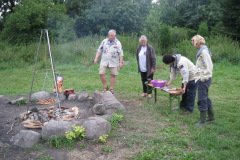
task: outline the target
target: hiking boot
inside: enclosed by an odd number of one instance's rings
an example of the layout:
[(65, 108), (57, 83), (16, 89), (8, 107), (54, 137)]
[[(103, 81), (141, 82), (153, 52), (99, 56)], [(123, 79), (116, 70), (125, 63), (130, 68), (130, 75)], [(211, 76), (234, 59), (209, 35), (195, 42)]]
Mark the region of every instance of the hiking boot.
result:
[(208, 108), (208, 118), (206, 120), (207, 123), (213, 122), (215, 119), (213, 109), (213, 107), (209, 107), (211, 108)]
[(200, 111), (200, 122), (195, 124), (195, 126), (199, 127), (207, 125), (206, 124), (206, 119), (207, 111)]

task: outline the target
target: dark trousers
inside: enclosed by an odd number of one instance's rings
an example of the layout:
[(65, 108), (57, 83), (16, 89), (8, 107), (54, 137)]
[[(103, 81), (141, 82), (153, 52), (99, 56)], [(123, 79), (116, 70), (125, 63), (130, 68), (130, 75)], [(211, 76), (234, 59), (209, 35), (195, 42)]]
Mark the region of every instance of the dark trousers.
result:
[[(153, 77), (154, 74), (153, 74), (149, 76), (147, 76), (147, 72), (140, 72), (141, 74), (142, 85), (143, 89), (143, 93), (147, 93), (147, 91), (147, 87), (145, 83), (148, 79), (151, 79), (152, 81)], [(152, 92), (152, 90), (150, 87), (149, 91), (150, 90), (148, 93), (149, 94), (153, 93)]]
[(197, 101), (199, 111), (207, 111), (209, 107), (210, 108), (212, 107), (212, 103), (210, 99), (209, 100), (209, 96), (208, 94), (209, 88), (211, 84), (211, 77), (210, 79), (204, 82), (200, 82), (202, 81), (200, 79), (197, 83), (198, 87), (198, 103)]
[[(180, 107), (183, 108), (185, 108), (187, 111), (192, 112), (193, 112), (195, 103), (195, 99), (196, 95), (197, 83), (196, 85), (195, 80), (191, 80), (193, 81), (189, 81), (188, 83), (184, 94), (182, 94), (182, 99), (180, 103)], [(185, 84), (182, 84), (182, 89), (184, 85)]]

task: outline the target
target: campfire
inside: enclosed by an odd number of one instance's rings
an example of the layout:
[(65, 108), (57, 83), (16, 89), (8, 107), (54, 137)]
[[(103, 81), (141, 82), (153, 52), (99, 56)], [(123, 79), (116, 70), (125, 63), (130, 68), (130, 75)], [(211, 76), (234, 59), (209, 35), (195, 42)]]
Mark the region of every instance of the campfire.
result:
[[(32, 129), (41, 128), (51, 120), (60, 121), (72, 121), (70, 120), (79, 118), (79, 108), (75, 106), (76, 107), (61, 106), (61, 108), (54, 106), (50, 106), (52, 107), (48, 107), (39, 109), (35, 107), (28, 111), (28, 113), (24, 113), (19, 116), (19, 119), (24, 122), (24, 127)], [(43, 102), (41, 103), (43, 104), (47, 104), (44, 102), (50, 101), (54, 103), (56, 101), (51, 100), (47, 100)]]

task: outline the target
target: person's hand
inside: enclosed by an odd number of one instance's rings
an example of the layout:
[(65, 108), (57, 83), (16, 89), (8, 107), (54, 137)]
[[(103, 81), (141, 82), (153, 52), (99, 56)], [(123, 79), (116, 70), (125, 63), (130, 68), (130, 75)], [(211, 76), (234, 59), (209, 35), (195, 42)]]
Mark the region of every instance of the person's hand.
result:
[(97, 64), (98, 60), (96, 57), (94, 60), (94, 64)]
[(182, 88), (183, 93), (185, 93), (186, 88), (184, 88), (186, 87)]
[(120, 69), (124, 66), (122, 65), (124, 64), (120, 63), (119, 64)]
[(168, 86), (172, 85), (171, 84), (171, 82), (169, 82), (165, 85)]
[(151, 69), (151, 74), (152, 74), (156, 71), (154, 69)]

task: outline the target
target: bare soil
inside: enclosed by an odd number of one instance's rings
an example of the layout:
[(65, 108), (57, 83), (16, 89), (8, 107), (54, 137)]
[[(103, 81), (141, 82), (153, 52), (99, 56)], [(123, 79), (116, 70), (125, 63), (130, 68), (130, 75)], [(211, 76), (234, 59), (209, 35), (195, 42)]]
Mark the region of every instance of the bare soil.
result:
[[(107, 143), (96, 143), (92, 141), (84, 140), (78, 143), (73, 150), (69, 150), (65, 148), (61, 149), (50, 148), (48, 145), (41, 142), (33, 147), (32, 148), (24, 149), (17, 146), (12, 145), (10, 139), (14, 136), (21, 130), (25, 129), (22, 124), (18, 122), (14, 123), (16, 121), (15, 119), (19, 114), (27, 111), (27, 108), (51, 106), (53, 104), (45, 105), (38, 105), (35, 103), (20, 105), (14, 105), (8, 104), (6, 105), (0, 104), (0, 141), (4, 144), (2, 148), (0, 148), (0, 159), (21, 160), (44, 159), (67, 160), (119, 160), (128, 159), (143, 150), (146, 145), (147, 141), (155, 136), (154, 129), (156, 127), (164, 127), (165, 124), (160, 122), (156, 122), (151, 118), (151, 113), (141, 107), (146, 103), (146, 99), (142, 98), (137, 99), (133, 100), (120, 100), (116, 97), (122, 104), (126, 107), (127, 111), (122, 113), (124, 115), (124, 119), (121, 123), (119, 128), (115, 129), (107, 139)], [(87, 105), (94, 105), (88, 102), (80, 104), (78, 101), (66, 101), (61, 103), (66, 106), (76, 106), (80, 108), (80, 109)], [(40, 128), (33, 131), (41, 132)], [(91, 112), (86, 111), (87, 114)], [(11, 130), (12, 125), (13, 129)]]

